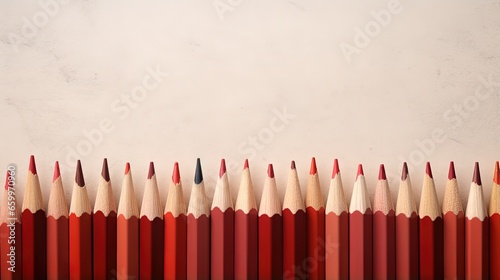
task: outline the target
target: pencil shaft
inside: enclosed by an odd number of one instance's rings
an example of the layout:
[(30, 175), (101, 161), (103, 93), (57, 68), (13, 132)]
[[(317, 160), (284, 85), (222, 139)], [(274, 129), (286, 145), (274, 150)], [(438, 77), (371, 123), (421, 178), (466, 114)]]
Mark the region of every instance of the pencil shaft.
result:
[(175, 218), (171, 213), (166, 213), (164, 217), (165, 228), (164, 229), (164, 239), (165, 255), (164, 262), (164, 279), (181, 280), (187, 278), (187, 257), (186, 253), (187, 247), (187, 220), (186, 215), (182, 214)]
[(419, 257), (418, 252), (419, 248), (418, 221), (419, 223), (418, 215), (414, 212), (409, 218), (404, 214), (399, 214), (396, 218), (396, 278), (403, 280), (415, 280), (419, 279)]
[[(23, 274), (22, 259), (22, 241), (19, 237), (21, 236), (21, 229), (22, 227), (20, 223), (16, 222), (12, 228), (5, 223), (0, 224), (0, 250), (1, 254), (0, 259), (2, 266), (0, 274), (0, 279), (4, 280), (18, 280), (22, 279)], [(9, 243), (9, 238), (13, 233), (15, 237), (16, 235), (15, 243)], [(12, 254), (15, 254), (15, 260), (10, 259)], [(14, 271), (9, 270), (10, 267), (14, 267)], [(14, 248), (13, 253), (11, 250), (11, 246), (15, 247)]]
[(317, 210), (311, 207), (306, 207), (307, 221), (307, 255), (308, 259), (311, 263), (310, 265), (313, 269), (309, 269), (309, 280), (324, 280), (325, 278), (325, 209), (321, 208)]
[[(216, 206), (211, 212), (211, 275), (212, 279), (216, 279), (225, 280), (234, 278), (233, 262), (234, 258), (234, 209), (228, 208), (224, 213)], [(217, 250), (214, 248), (220, 248)]]
[(248, 213), (238, 209), (235, 213), (235, 239), (234, 266), (235, 280), (245, 280), (258, 279), (258, 214), (256, 209), (253, 209)]
[(283, 279), (289, 280), (290, 279), (303, 279), (307, 278), (306, 263), (305, 264), (307, 252), (305, 241), (307, 237), (307, 231), (306, 229), (307, 225), (306, 214), (303, 210), (299, 210), (294, 214), (289, 209), (285, 208), (282, 213), (283, 215)]
[(22, 237), (24, 246), (22, 246), (23, 278), (27, 280), (33, 279), (46, 279), (46, 215), (44, 210), (39, 210), (35, 213), (33, 213), (27, 209), (22, 212)]
[(500, 279), (500, 221), (500, 214), (496, 213), (489, 217), (490, 225), (490, 234), (489, 238), (490, 244), (490, 279)]
[(419, 220), (419, 249), (420, 271), (420, 279), (441, 279), (444, 277), (443, 272), (443, 221), (441, 217), (437, 217), (433, 222), (430, 217), (426, 216)]
[(196, 218), (190, 213), (187, 218), (187, 279), (199, 280), (210, 279), (210, 218), (206, 215), (202, 215), (198, 218)]
[(117, 223), (116, 212), (112, 211), (106, 217), (102, 211), (98, 211), (93, 214), (93, 257), (94, 280), (101, 280), (115, 278), (117, 273), (117, 268), (116, 264), (117, 258), (117, 243), (116, 239), (117, 235)]
[(83, 280), (92, 278), (92, 214), (84, 213), (78, 218), (73, 212), (69, 217), (69, 252), (70, 264), (69, 268), (70, 272), (70, 279), (81, 279)]
[(259, 279), (281, 279), (283, 275), (283, 245), (282, 240), (283, 236), (282, 223), (282, 216), (277, 214), (276, 214), (271, 217), (264, 215), (260, 215), (258, 219), (259, 221), (258, 229), (259, 233)]
[(326, 250), (326, 268), (325, 279), (349, 279), (349, 214), (346, 212), (342, 212), (339, 216), (332, 212), (331, 212), (326, 215), (326, 235), (325, 233), (326, 243), (334, 244), (330, 250)]
[(373, 223), (372, 218), (372, 210), (368, 208), (364, 214), (358, 211), (349, 214), (349, 220), (350, 233), (349, 240), (349, 246), (350, 250), (349, 254), (350, 264), (349, 263), (350, 271), (350, 279), (372, 279), (373, 275), (373, 263), (372, 252), (373, 254), (372, 227)]
[(377, 211), (373, 216), (373, 279), (395, 279), (395, 213), (391, 209), (387, 215), (380, 211)]
[(139, 233), (140, 241), (140, 270), (141, 279), (161, 279), (163, 275), (164, 240), (164, 227), (163, 220), (157, 217), (150, 221), (147, 216), (142, 216), (140, 220), (140, 235)]
[(489, 229), (488, 218), (486, 218), (482, 221), (477, 218), (471, 218), (473, 219), (466, 218), (465, 222), (466, 234), (466, 240), (465, 244), (466, 252), (466, 260), (465, 265), (466, 279), (488, 279), (488, 274), (489, 272), (488, 267), (489, 263), (488, 240)]
[(444, 240), (443, 238), (444, 266), (444, 277), (447, 279), (464, 279), (465, 275), (465, 221), (464, 214), (461, 210), (457, 215), (452, 212), (445, 213), (443, 217), (443, 232)]
[(121, 280), (129, 280), (131, 277), (135, 279), (139, 277), (139, 222), (137, 217), (133, 216), (127, 219), (121, 213), (117, 218), (117, 272), (116, 279)]
[(57, 219), (49, 215), (47, 218), (47, 279), (69, 279), (69, 222), (67, 217), (62, 216)]

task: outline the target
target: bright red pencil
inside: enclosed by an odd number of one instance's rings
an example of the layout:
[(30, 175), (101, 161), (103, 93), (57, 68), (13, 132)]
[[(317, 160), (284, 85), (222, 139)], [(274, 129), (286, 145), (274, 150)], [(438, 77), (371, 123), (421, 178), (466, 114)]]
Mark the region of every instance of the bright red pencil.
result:
[(454, 163), (450, 162), (447, 185), (445, 190), (442, 209), (443, 219), (443, 234), (444, 238), (443, 249), (444, 254), (443, 258), (444, 264), (444, 275), (445, 279), (464, 279), (465, 275), (465, 219), (457, 181), (455, 173)]
[[(18, 280), (22, 279), (23, 270), (22, 267), (22, 248), (21, 229), (21, 217), (19, 209), (16, 204), (15, 195), (15, 170), (8, 170), (7, 172), (2, 204), (0, 215), (0, 257), (1, 265), (0, 278), (4, 280)], [(9, 201), (9, 197), (15, 198)], [(12, 240), (10, 236), (15, 236)]]
[(119, 204), (118, 206), (117, 229), (117, 280), (124, 280), (139, 278), (139, 223), (138, 219), (139, 215), (139, 211), (135, 194), (130, 167), (130, 163), (126, 163), (125, 173), (123, 181)]
[(76, 169), (75, 182), (72, 195), (69, 218), (69, 267), (70, 279), (80, 280), (92, 279), (92, 211), (85, 184), (80, 160), (78, 160)]
[(93, 260), (94, 280), (103, 280), (117, 277), (117, 268), (116, 264), (117, 258), (117, 244), (116, 240), (117, 234), (117, 211), (109, 174), (107, 159), (104, 158), (100, 179), (95, 202), (93, 217)]
[(259, 279), (281, 279), (283, 276), (283, 237), (281, 205), (274, 176), (273, 165), (269, 163), (267, 175), (261, 199), (259, 211), (259, 222), (258, 226), (259, 236), (259, 248), (258, 252), (259, 256)]
[(419, 257), (418, 252), (419, 248), (418, 244), (419, 240), (418, 233), (418, 224), (419, 222), (416, 203), (414, 197), (406, 162), (403, 165), (403, 166), (397, 201), (396, 210), (396, 278), (403, 280), (419, 280), (419, 264), (418, 266)]
[(373, 251), (372, 228), (373, 223), (371, 203), (367, 192), (365, 179), (362, 166), (363, 165), (359, 164), (356, 180), (354, 184), (349, 211), (349, 261), (350, 259), (349, 268), (350, 279), (372, 279), (373, 275), (373, 260), (372, 255)]
[(313, 156), (311, 163), (310, 173), (309, 175), (305, 198), (305, 202), (307, 218), (307, 252), (308, 262), (310, 262), (308, 272), (310, 280), (325, 280), (325, 205), (319, 182), (315, 158)]
[(300, 184), (297, 173), (295, 162), (292, 160), (283, 205), (283, 279), (287, 280), (298, 279), (305, 279), (307, 276), (306, 257), (307, 253), (306, 242), (303, 241), (307, 239), (307, 222), (306, 218), (305, 205), (301, 192)]
[(22, 241), (23, 239), (22, 253), (23, 279), (29, 280), (34, 279), (46, 279), (46, 215), (43, 200), (36, 168), (34, 156), (30, 156), (30, 163), (27, 177), (25, 190), (22, 209)]
[(489, 208), (490, 234), (490, 274), (490, 278), (496, 280), (500, 279), (500, 212), (500, 172), (499, 163), (498, 160), (495, 164), (494, 175), (491, 193)]
[(140, 247), (140, 279), (161, 279), (163, 275), (163, 261), (164, 229), (162, 207), (159, 194), (153, 161), (150, 163), (142, 203), (140, 217)]
[(489, 273), (488, 265), (489, 261), (488, 241), (489, 229), (488, 216), (484, 200), (480, 173), (478, 161), (477, 163), (476, 161), (473, 175), (466, 212), (465, 226), (466, 230), (465, 249), (466, 254), (465, 263), (465, 271), (466, 279), (488, 279)]
[(64, 193), (58, 162), (56, 160), (54, 171), (53, 181), (48, 204), (47, 215), (47, 279), (57, 279), (61, 280), (65, 279), (69, 279), (69, 233), (68, 208)]
[(258, 215), (257, 206), (248, 164), (248, 160), (245, 160), (244, 167), (239, 190), (235, 206), (235, 222), (234, 249), (234, 267), (235, 279), (240, 280), (245, 280), (258, 279)]
[(170, 185), (164, 213), (164, 269), (164, 279), (180, 280), (187, 278), (187, 257), (186, 253), (187, 247), (187, 227), (186, 208), (178, 166), (178, 162), (175, 162), (172, 176), (172, 180)]
[(194, 179), (194, 184), (191, 191), (191, 195), (188, 208), (187, 225), (187, 279), (200, 280), (210, 279), (210, 215), (209, 206), (205, 192), (205, 189), (200, 159), (198, 157), (197, 161)]
[(373, 211), (374, 211), (373, 218), (373, 279), (396, 279), (395, 274), (395, 212), (391, 195), (386, 176), (384, 165), (381, 163), (378, 178), (378, 184), (375, 191)]
[(419, 222), (419, 243), (420, 279), (443, 279), (443, 222), (432, 175), (430, 163), (428, 162), (426, 166), (426, 173), (424, 177), (420, 203)]
[(211, 210), (211, 278), (222, 280), (234, 278), (234, 269), (233, 265), (234, 255), (234, 210), (226, 170), (225, 160), (222, 158), (220, 169), (219, 176), (215, 190)]

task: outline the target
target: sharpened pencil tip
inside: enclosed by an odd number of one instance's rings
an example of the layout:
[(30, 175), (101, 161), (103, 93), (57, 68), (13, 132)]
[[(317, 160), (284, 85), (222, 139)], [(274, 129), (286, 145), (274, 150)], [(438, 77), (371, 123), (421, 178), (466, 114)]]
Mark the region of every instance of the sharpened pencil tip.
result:
[(194, 180), (195, 184), (199, 184), (203, 181), (203, 177), (201, 165), (201, 161), (200, 158), (197, 158), (197, 160), (195, 172), (195, 176)]
[(338, 159), (334, 159), (334, 162), (332, 175), (332, 179), (334, 179), (338, 173), (340, 173), (339, 165), (338, 163)]
[(477, 163), (476, 161), (475, 164), (474, 169), (472, 182), (480, 186), (482, 185), (481, 180), (479, 165), (478, 161)]
[(226, 172), (226, 168), (225, 159), (221, 159), (221, 162), (219, 175), (220, 179)]
[(358, 167), (357, 176), (356, 174), (356, 179), (361, 175), (363, 175), (364, 177), (364, 173), (363, 169), (362, 164), (359, 164)]
[(312, 157), (310, 169), (310, 175), (318, 174), (317, 173), (317, 169), (315, 157)]
[(244, 169), (248, 169), (249, 168), (249, 164), (248, 159), (245, 159), (244, 165)]
[(404, 161), (403, 166), (401, 178), (402, 181), (405, 181), (407, 179), (408, 173), (408, 169), (406, 161), (405, 163)]
[(387, 180), (386, 175), (384, 164), (380, 164), (379, 173), (378, 180)]
[(433, 177), (431, 167), (430, 162), (427, 162), (426, 165), (426, 174), (432, 179)]
[(496, 161), (495, 166), (494, 173), (494, 177), (493, 181), (498, 185), (500, 185), (500, 174), (499, 161)]
[(32, 155), (30, 156), (29, 171), (34, 175), (38, 174), (37, 173), (35, 161), (34, 155)]
[(180, 182), (180, 176), (178, 164), (176, 161), (174, 164), (173, 174), (172, 175), (172, 180), (174, 184), (178, 185)]
[(127, 161), (124, 174), (127, 175), (130, 171), (130, 163), (128, 162)]
[(452, 161), (450, 161), (449, 168), (448, 179), (451, 180), (456, 179), (456, 175), (455, 171), (454, 162)]
[(273, 166), (274, 165), (270, 164), (268, 166), (268, 172), (267, 170), (268, 175), (270, 178), (274, 178), (274, 173)]
[(60, 174), (60, 170), (58, 161), (56, 161), (55, 164), (53, 176), (53, 181), (51, 182), (55, 182), (61, 175)]
[(78, 159), (77, 164), (75, 178), (75, 182), (76, 182), (78, 186), (83, 187), (85, 186), (85, 182), (84, 180), (82, 168), (80, 159), (79, 161)]
[(292, 160), (291, 163), (291, 169), (296, 169), (296, 165), (294, 160)]
[(109, 182), (110, 180), (109, 170), (108, 165), (107, 158), (104, 158), (103, 161), (102, 169), (101, 174), (102, 177), (105, 181)]
[(155, 171), (154, 164), (155, 163), (151, 162), (150, 161), (149, 168), (147, 179), (151, 179), (155, 174)]

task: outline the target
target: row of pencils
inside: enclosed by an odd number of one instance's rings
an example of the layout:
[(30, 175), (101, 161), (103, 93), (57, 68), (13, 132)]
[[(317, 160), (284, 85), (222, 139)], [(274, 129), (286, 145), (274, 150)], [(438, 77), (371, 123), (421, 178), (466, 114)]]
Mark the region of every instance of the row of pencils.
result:
[(272, 164), (268, 166), (267, 174), (259, 209), (256, 202), (248, 162), (244, 166), (236, 203), (232, 201), (224, 159), (222, 161), (211, 208), (207, 199), (200, 160), (197, 161), (189, 205), (185, 204), (178, 164), (175, 163), (165, 207), (160, 200), (154, 165), (150, 164), (140, 211), (136, 200), (130, 166), (127, 162), (118, 208), (114, 200), (107, 162), (105, 158), (93, 210), (90, 203), (80, 161), (77, 165), (70, 209), (66, 202), (58, 163), (56, 161), (47, 212), (45, 212), (35, 161), (31, 156), (21, 213), (9, 203), (13, 200), (9, 182), (14, 174), (8, 172), (0, 217), (0, 279), (326, 279), (500, 279), (500, 173), (498, 161), (495, 166), (489, 213), (486, 208), (478, 163), (475, 164), (465, 214), (462, 206), (454, 166), (451, 161), (442, 208), (438, 204), (430, 163), (426, 167), (419, 209), (414, 198), (407, 165), (403, 165), (396, 207), (394, 207), (383, 164), (381, 164), (372, 207), (361, 164), (358, 169), (349, 207), (345, 199), (338, 161), (334, 162), (327, 203), (322, 197), (315, 159), (312, 159), (305, 196), (303, 200), (295, 164), (292, 160), (283, 203), (279, 197)]

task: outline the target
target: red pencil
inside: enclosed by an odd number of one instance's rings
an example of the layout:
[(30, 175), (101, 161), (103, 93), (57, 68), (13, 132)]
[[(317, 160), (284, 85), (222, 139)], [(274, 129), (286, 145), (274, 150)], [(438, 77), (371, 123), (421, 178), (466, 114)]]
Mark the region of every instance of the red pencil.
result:
[(420, 279), (443, 279), (443, 222), (432, 175), (430, 163), (428, 162), (426, 166), (426, 172), (424, 179), (421, 196), (419, 218), (419, 241)]
[(198, 157), (197, 161), (193, 188), (192, 186), (191, 195), (188, 208), (187, 227), (187, 279), (199, 280), (210, 279), (210, 215), (209, 206), (206, 195), (200, 159)]
[(292, 160), (283, 205), (283, 279), (287, 280), (298, 279), (305, 279), (307, 276), (306, 257), (307, 253), (306, 242), (303, 241), (307, 239), (307, 224), (304, 200), (303, 200), (299, 181), (294, 160)]
[(161, 279), (163, 275), (163, 257), (164, 231), (162, 207), (159, 194), (153, 161), (150, 162), (148, 174), (142, 202), (140, 217), (140, 247), (140, 279)]
[(474, 172), (470, 189), (468, 202), (466, 212), (466, 218), (465, 222), (466, 234), (465, 244), (466, 256), (465, 269), (466, 279), (488, 279), (489, 273), (488, 265), (489, 263), (488, 240), (489, 228), (487, 211), (484, 202), (479, 166), (478, 162), (475, 162)]
[(233, 261), (234, 257), (234, 210), (226, 170), (225, 160), (222, 158), (219, 175), (213, 199), (211, 210), (211, 279), (234, 279)]
[(308, 272), (310, 280), (321, 280), (325, 279), (325, 206), (323, 197), (321, 191), (318, 176), (315, 158), (313, 156), (311, 163), (310, 173), (309, 175), (305, 198), (305, 202), (307, 218), (307, 252), (308, 262), (310, 262)]
[(495, 164), (494, 175), (491, 193), (489, 208), (490, 235), (490, 279), (500, 279), (500, 212), (500, 171), (499, 164), (498, 160)]
[(139, 278), (139, 223), (138, 219), (139, 215), (139, 211), (135, 194), (130, 168), (130, 164), (126, 163), (125, 173), (118, 207), (117, 228), (117, 280), (124, 280)]
[[(16, 204), (15, 189), (15, 170), (10, 168), (7, 172), (2, 204), (0, 215), (0, 255), (1, 267), (0, 278), (6, 280), (18, 280), (22, 279), (23, 270), (22, 267), (22, 239), (20, 238), (21, 234), (21, 217), (19, 209)], [(9, 199), (9, 197), (14, 198), (14, 200)]]
[(447, 185), (446, 186), (443, 202), (442, 210), (443, 218), (443, 234), (444, 238), (443, 249), (444, 254), (443, 258), (444, 262), (444, 275), (445, 279), (464, 279), (465, 275), (465, 225), (464, 214), (457, 181), (455, 173), (454, 163), (450, 162)]
[(373, 279), (395, 279), (395, 212), (391, 195), (386, 176), (384, 165), (382, 163), (380, 166), (378, 181), (374, 197), (373, 218)]
[(54, 171), (53, 181), (48, 204), (47, 215), (47, 279), (69, 279), (69, 232), (68, 207), (65, 198), (58, 162), (56, 160)]
[(165, 230), (164, 241), (165, 246), (164, 253), (164, 278), (167, 279), (178, 279), (176, 280), (186, 279), (187, 275), (187, 257), (186, 253), (187, 247), (187, 227), (186, 208), (177, 161), (174, 165), (171, 184), (170, 185), (164, 213), (164, 232)]
[(96, 197), (93, 218), (93, 246), (94, 280), (102, 280), (115, 278), (117, 274), (117, 268), (116, 264), (117, 258), (117, 244), (116, 240), (117, 232), (117, 211), (109, 174), (107, 159), (105, 158), (103, 162), (102, 170)]
[(418, 243), (419, 239), (418, 234), (418, 222), (419, 222), (416, 203), (414, 197), (406, 162), (404, 162), (403, 167), (396, 208), (396, 278), (404, 280), (419, 280), (419, 267), (418, 263), (419, 259), (418, 252), (419, 248)]
[(258, 215), (257, 206), (248, 164), (248, 160), (245, 160), (244, 167), (239, 190), (235, 206), (235, 233), (234, 241), (235, 245), (234, 262), (234, 267), (235, 279), (240, 280), (245, 280), (258, 279)]
[(92, 211), (85, 184), (80, 160), (78, 160), (76, 169), (75, 182), (73, 190), (70, 208), (69, 223), (69, 265), (70, 279), (92, 279)]
[(281, 206), (274, 176), (274, 172), (272, 164), (269, 163), (266, 181), (262, 195), (259, 212), (259, 222), (258, 226), (259, 236), (259, 248), (258, 252), (259, 256), (259, 279), (281, 279), (283, 276), (283, 243), (282, 239), (283, 235)]
[(46, 279), (46, 214), (44, 210), (44, 205), (37, 173), (34, 156), (30, 156), (30, 163), (27, 177), (25, 190), (22, 209), (22, 240), (24, 246), (22, 246), (22, 255), (23, 279), (29, 280), (34, 279)]
[(367, 191), (362, 165), (359, 163), (357, 175), (353, 190), (349, 211), (349, 261), (350, 259), (349, 269), (350, 279), (372, 279), (373, 275), (373, 260), (372, 255), (373, 251), (372, 228), (373, 223), (372, 218), (372, 210), (370, 200)]

